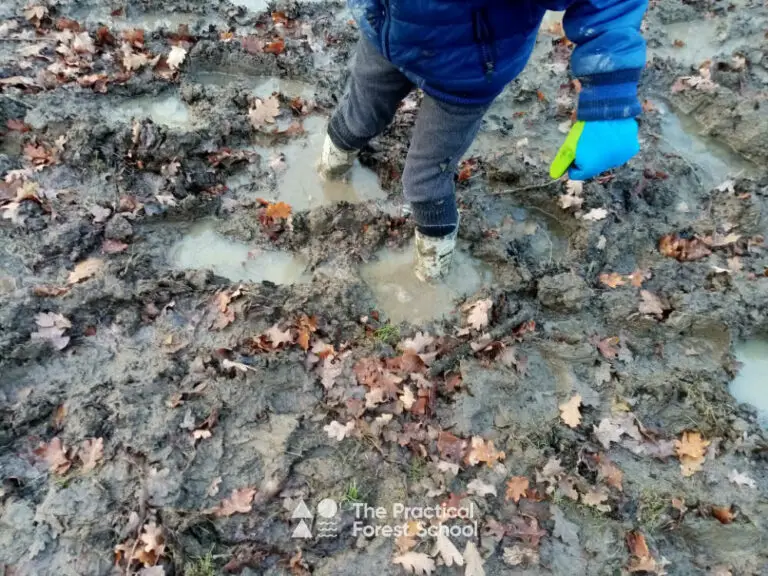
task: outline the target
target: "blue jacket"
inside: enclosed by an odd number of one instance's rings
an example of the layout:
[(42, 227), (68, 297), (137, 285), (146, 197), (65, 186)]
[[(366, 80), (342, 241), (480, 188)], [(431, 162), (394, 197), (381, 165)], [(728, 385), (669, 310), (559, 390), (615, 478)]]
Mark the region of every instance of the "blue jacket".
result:
[(521, 72), (530, 57), (545, 10), (565, 10), (564, 27), (567, 37), (576, 44), (571, 60), (572, 72), (582, 83), (577, 116), (582, 120), (618, 119), (637, 116), (642, 111), (637, 96), (637, 84), (646, 59), (645, 42), (639, 30), (649, 0), (348, 0), (349, 7), (362, 32), (384, 56), (427, 93), (439, 99), (460, 104), (483, 104), (491, 101)]

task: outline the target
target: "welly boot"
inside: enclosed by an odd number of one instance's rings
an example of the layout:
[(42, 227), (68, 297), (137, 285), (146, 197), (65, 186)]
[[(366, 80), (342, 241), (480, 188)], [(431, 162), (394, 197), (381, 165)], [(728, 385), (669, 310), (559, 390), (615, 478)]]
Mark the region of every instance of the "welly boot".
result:
[(458, 228), (446, 236), (436, 237), (427, 236), (416, 230), (415, 237), (415, 274), (421, 280), (426, 282), (442, 277), (449, 271), (455, 249)]
[(358, 154), (358, 151), (347, 151), (339, 149), (331, 140), (330, 136), (326, 135), (321, 154), (321, 157), (318, 166), (318, 171), (321, 176), (326, 179), (335, 179), (344, 176), (350, 169), (354, 161)]

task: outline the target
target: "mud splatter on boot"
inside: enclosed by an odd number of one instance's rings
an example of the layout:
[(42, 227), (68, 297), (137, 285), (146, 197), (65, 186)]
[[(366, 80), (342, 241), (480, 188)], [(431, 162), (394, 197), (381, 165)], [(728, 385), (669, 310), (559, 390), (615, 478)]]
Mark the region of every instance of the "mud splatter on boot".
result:
[(421, 280), (426, 282), (444, 276), (450, 268), (456, 244), (457, 228), (453, 233), (440, 237), (431, 237), (423, 234), (417, 230), (415, 234), (415, 250), (416, 254), (415, 267), (415, 274)]
[(332, 141), (330, 136), (326, 135), (318, 167), (318, 171), (322, 178), (327, 179), (336, 179), (345, 175), (351, 168), (359, 151), (345, 151), (338, 148)]

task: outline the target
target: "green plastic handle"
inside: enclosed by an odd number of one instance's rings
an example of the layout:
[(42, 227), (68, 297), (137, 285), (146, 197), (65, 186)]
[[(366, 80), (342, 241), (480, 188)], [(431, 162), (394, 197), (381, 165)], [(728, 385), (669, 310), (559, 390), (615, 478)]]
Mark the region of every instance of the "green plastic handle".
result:
[(577, 146), (585, 125), (585, 121), (577, 121), (571, 128), (563, 144), (556, 155), (550, 166), (550, 177), (553, 179), (559, 179), (569, 168), (575, 159)]

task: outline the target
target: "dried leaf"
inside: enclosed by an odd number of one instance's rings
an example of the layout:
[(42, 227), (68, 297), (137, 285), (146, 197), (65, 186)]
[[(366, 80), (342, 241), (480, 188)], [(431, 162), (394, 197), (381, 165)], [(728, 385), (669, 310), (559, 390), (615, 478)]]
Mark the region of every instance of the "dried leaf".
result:
[(609, 449), (612, 442), (618, 443), (620, 440), (624, 430), (620, 425), (615, 423), (609, 418), (604, 418), (597, 427), (593, 427), (595, 435), (598, 439), (605, 449)]
[(78, 457), (82, 463), (82, 468), (83, 472), (88, 472), (96, 468), (103, 458), (103, 439), (102, 437), (94, 439), (86, 439), (83, 443), (77, 454)]
[(285, 49), (285, 41), (281, 38), (279, 38), (274, 41), (266, 44), (263, 48), (263, 52), (278, 55), (283, 53)]
[(248, 115), (250, 121), (253, 127), (258, 129), (267, 124), (273, 124), (277, 115), (279, 114), (279, 100), (273, 95), (264, 100), (256, 99), (254, 106), (249, 110)]
[(662, 237), (659, 242), (659, 250), (661, 254), (667, 257), (674, 258), (681, 262), (688, 261), (693, 261), (704, 258), (711, 254), (711, 251), (707, 245), (697, 238), (691, 239), (685, 239), (673, 234), (669, 234)]
[(438, 530), (435, 545), (435, 552), (433, 552), (433, 556), (439, 553), (446, 566), (451, 566), (454, 564), (460, 566), (464, 565), (464, 559), (459, 551), (447, 535), (444, 530)]
[(483, 497), (487, 496), (488, 494), (497, 495), (496, 487), (491, 484), (486, 483), (478, 478), (474, 478), (471, 482), (468, 483), (467, 488), (468, 493)]
[(701, 470), (705, 458), (706, 448), (710, 445), (710, 441), (704, 440), (699, 432), (687, 431), (683, 433), (681, 440), (675, 440), (675, 451), (679, 458), (681, 469), (683, 476), (690, 476)]
[(287, 219), (290, 217), (292, 210), (290, 205), (284, 202), (279, 202), (268, 205), (265, 210), (265, 215), (270, 218), (281, 219)]
[(467, 319), (467, 323), (476, 330), (481, 330), (489, 324), (489, 314), (493, 304), (492, 299), (484, 299), (465, 306), (463, 309), (469, 312)]
[(524, 496), (529, 487), (529, 479), (524, 476), (514, 476), (507, 481), (507, 485), (505, 495), (505, 500), (513, 500), (516, 504)]
[(623, 276), (615, 272), (610, 273), (604, 273), (599, 276), (599, 279), (601, 283), (610, 288), (614, 289), (625, 284)]
[(140, 540), (144, 552), (150, 555), (155, 559), (157, 559), (163, 556), (165, 549), (165, 539), (162, 526), (158, 526), (155, 522), (149, 522), (144, 525), (143, 530), (140, 536)]
[(610, 512), (611, 506), (602, 503), (607, 500), (608, 496), (599, 490), (591, 490), (582, 496), (582, 501), (585, 505), (593, 507), (602, 512)]
[(96, 258), (89, 258), (78, 263), (68, 277), (67, 283), (71, 285), (91, 278), (101, 270), (104, 264), (103, 260)]
[(664, 307), (658, 296), (647, 290), (641, 290), (640, 295), (642, 300), (638, 307), (639, 313), (647, 315), (653, 315), (659, 317), (663, 317), (664, 311)]
[(579, 408), (581, 406), (582, 398), (580, 395), (576, 394), (569, 400), (559, 406), (559, 409), (561, 414), (561, 418), (565, 424), (572, 428), (576, 428), (581, 422), (581, 414)]
[(252, 508), (252, 503), (256, 492), (256, 488), (247, 487), (234, 490), (229, 498), (223, 499), (218, 506), (208, 511), (218, 517), (231, 516), (237, 513), (249, 513)]
[(278, 322), (266, 331), (263, 334), (271, 344), (272, 348), (276, 349), (285, 344), (290, 344), (294, 342), (294, 338), (290, 330), (281, 330)]
[(69, 450), (58, 437), (54, 437), (48, 444), (43, 444), (38, 448), (34, 450), (35, 454), (43, 458), (47, 463), (50, 471), (58, 475), (64, 475), (70, 468), (72, 463), (68, 455)]
[(608, 214), (607, 210), (603, 208), (596, 208), (591, 210), (585, 214), (581, 216), (581, 219), (587, 221), (598, 221), (602, 220), (606, 218)]
[(467, 540), (463, 554), (463, 557), (466, 564), (465, 572), (465, 576), (485, 576), (485, 571), (483, 567), (483, 561), (476, 546), (471, 540)]
[(598, 465), (598, 471), (599, 479), (604, 481), (610, 486), (620, 491), (623, 491), (622, 481), (623, 483), (623, 472), (604, 455), (600, 457), (600, 461)]
[(323, 427), (324, 430), (330, 438), (339, 441), (341, 441), (349, 435), (355, 426), (355, 420), (350, 420), (345, 426), (335, 420)]
[(401, 565), (407, 574), (413, 574), (425, 576), (430, 576), (435, 569), (435, 562), (427, 554), (416, 552), (409, 552), (393, 557), (392, 563)]
[(496, 451), (492, 441), (486, 441), (482, 438), (478, 436), (474, 436), (471, 440), (470, 450), (466, 457), (466, 462), (470, 465), (476, 465), (482, 462), (486, 463), (490, 467), (498, 461), (505, 459), (505, 453), (500, 451)]
[(170, 69), (174, 71), (178, 70), (181, 65), (184, 61), (187, 55), (187, 50), (180, 46), (176, 45), (171, 47), (171, 49), (166, 59), (167, 64)]
[(724, 507), (712, 506), (711, 511), (712, 515), (722, 524), (731, 524), (735, 518), (735, 514), (731, 511), (731, 507)]

